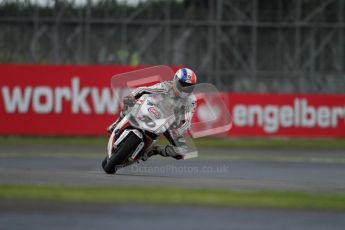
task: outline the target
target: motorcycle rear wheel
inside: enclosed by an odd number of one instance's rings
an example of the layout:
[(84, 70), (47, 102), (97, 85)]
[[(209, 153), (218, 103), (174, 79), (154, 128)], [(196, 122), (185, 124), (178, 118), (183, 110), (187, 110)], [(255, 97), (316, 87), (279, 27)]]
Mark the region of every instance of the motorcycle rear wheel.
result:
[(110, 158), (106, 157), (102, 162), (102, 167), (104, 171), (108, 174), (115, 174), (117, 170), (117, 166), (124, 164), (128, 159), (134, 152), (142, 140), (135, 134), (131, 131), (126, 138), (122, 141)]

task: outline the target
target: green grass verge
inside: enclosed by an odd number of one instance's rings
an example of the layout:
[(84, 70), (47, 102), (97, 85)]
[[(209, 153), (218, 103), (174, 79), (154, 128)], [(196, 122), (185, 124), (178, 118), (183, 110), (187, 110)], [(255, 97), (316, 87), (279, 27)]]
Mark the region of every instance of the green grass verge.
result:
[(258, 208), (304, 209), (345, 211), (345, 195), (330, 195), (310, 194), (298, 192), (274, 192), (270, 191), (254, 192), (245, 192), (195, 189), (173, 188), (153, 188), (131, 187), (70, 187), (19, 185), (0, 185), (0, 199), (24, 201), (22, 200), (33, 201), (72, 202), (109, 203), (162, 204), (185, 205), (200, 205), (211, 206), (234, 207)]
[[(345, 149), (345, 139), (244, 139), (222, 138), (201, 138), (193, 140), (197, 147), (228, 148), (238, 148), (261, 149)], [(107, 145), (107, 137), (22, 137), (10, 136), (8, 137), (0, 137), (0, 144), (12, 144), (49, 145), (53, 144), (60, 145)]]

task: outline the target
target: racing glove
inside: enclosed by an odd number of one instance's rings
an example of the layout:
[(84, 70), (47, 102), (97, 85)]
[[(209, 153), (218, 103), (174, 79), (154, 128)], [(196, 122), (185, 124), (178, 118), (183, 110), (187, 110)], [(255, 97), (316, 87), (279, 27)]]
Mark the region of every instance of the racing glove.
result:
[(122, 101), (122, 109), (125, 115), (126, 114), (127, 114), (129, 108), (133, 107), (136, 101), (134, 97), (130, 95), (125, 97), (124, 97)]
[(132, 107), (135, 103), (135, 99), (134, 97), (129, 95), (129, 96), (124, 97), (123, 100), (123, 105), (126, 106)]

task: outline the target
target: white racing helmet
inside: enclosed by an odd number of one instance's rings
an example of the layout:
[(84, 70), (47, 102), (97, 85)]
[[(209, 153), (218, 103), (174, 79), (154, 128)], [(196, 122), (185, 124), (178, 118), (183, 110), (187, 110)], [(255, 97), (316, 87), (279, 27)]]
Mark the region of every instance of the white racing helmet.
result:
[(186, 97), (192, 92), (197, 81), (197, 78), (195, 74), (191, 69), (185, 68), (181, 68), (175, 73), (173, 81), (173, 88), (176, 95), (180, 97)]

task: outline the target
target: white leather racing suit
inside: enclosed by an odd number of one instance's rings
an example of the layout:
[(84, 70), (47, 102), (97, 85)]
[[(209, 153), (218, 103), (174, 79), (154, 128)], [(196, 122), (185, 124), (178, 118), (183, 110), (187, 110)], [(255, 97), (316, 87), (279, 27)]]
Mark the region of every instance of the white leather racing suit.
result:
[[(164, 93), (167, 94), (176, 100), (177, 107), (179, 108), (179, 115), (177, 119), (174, 123), (169, 130), (164, 133), (165, 137), (169, 140), (170, 144), (166, 146), (159, 149), (159, 154), (165, 156), (169, 156), (173, 157), (177, 159), (182, 159), (184, 155), (188, 152), (188, 147), (185, 140), (184, 135), (191, 126), (191, 121), (195, 111), (196, 107), (196, 97), (192, 94), (185, 98), (178, 97), (174, 96), (176, 95), (173, 88), (173, 81), (165, 81), (148, 87), (140, 87), (131, 92), (129, 96), (134, 99), (138, 99), (144, 94)], [(120, 116), (122, 117), (126, 114), (122, 114)]]

